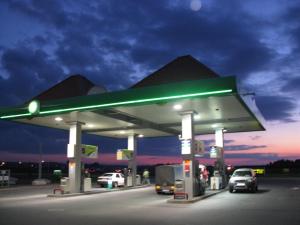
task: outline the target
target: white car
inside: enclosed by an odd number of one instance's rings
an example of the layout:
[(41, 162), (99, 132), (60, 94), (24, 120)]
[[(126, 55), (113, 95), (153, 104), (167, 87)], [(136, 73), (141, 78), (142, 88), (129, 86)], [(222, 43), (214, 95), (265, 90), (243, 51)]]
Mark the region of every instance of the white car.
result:
[(248, 190), (252, 192), (256, 192), (258, 189), (257, 179), (254, 170), (247, 168), (243, 168), (235, 170), (231, 177), (229, 181), (229, 192), (231, 193), (235, 190)]
[(121, 173), (106, 173), (98, 177), (97, 182), (100, 186), (101, 187), (107, 186), (109, 182), (111, 182), (113, 187), (124, 186), (125, 178), (124, 180), (124, 175)]

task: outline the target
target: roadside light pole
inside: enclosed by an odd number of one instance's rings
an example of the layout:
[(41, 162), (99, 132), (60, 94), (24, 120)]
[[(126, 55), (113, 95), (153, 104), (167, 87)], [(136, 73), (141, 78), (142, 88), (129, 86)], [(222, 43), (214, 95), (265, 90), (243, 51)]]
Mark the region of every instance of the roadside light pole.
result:
[(39, 147), (39, 157), (38, 172), (38, 179), (41, 179), (42, 177), (42, 162), (43, 164), (42, 159), (42, 144), (38, 139)]

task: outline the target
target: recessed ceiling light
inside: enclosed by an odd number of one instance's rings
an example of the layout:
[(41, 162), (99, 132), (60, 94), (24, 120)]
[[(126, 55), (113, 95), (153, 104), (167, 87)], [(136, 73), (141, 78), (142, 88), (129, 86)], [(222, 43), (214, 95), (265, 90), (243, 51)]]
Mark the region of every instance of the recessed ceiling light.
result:
[(56, 117), (55, 120), (56, 121), (60, 122), (60, 121), (64, 120), (60, 117)]
[(219, 125), (216, 124), (212, 124), (214, 125), (211, 125), (211, 127), (215, 128)]
[(86, 125), (90, 128), (95, 127), (93, 126), (95, 125), (91, 124)]
[(178, 104), (177, 104), (173, 106), (173, 109), (176, 110), (181, 110), (182, 109), (182, 105)]
[(125, 131), (120, 131), (120, 134), (125, 134)]
[(143, 134), (139, 134), (138, 137), (141, 138), (145, 136)]
[(202, 117), (198, 114), (195, 114), (194, 117), (195, 120), (198, 120)]

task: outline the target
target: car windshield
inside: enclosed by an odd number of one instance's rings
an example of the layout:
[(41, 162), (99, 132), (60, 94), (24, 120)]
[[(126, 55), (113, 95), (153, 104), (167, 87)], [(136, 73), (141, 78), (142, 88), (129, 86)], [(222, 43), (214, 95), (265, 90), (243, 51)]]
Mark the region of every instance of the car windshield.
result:
[(251, 171), (235, 171), (233, 175), (234, 176), (252, 176)]
[(101, 175), (104, 177), (110, 177), (114, 174), (108, 173)]

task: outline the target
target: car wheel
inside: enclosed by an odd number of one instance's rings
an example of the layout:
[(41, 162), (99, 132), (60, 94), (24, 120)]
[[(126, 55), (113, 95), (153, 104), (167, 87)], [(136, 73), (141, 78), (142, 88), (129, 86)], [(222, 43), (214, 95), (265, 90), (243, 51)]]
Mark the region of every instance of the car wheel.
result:
[(118, 187), (118, 183), (116, 182), (114, 182), (113, 185), (114, 188), (117, 188)]
[(233, 188), (229, 188), (229, 192), (232, 193), (233, 193)]

